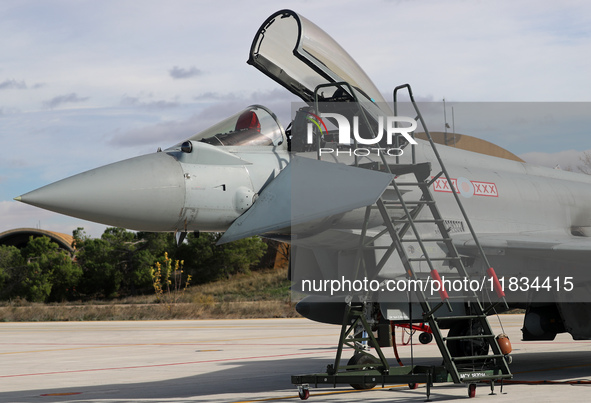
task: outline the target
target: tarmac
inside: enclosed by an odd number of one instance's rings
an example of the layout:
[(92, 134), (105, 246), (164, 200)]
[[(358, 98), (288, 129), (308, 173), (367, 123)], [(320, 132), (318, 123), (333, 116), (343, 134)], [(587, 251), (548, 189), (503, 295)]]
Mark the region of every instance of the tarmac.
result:
[[(243, 320), (9, 323), (0, 323), (0, 402), (300, 402), (296, 387), (291, 384), (291, 375), (324, 372), (327, 364), (333, 363), (340, 328), (303, 319), (259, 319)], [(558, 335), (555, 341), (521, 342), (522, 315), (501, 315), (488, 318), (498, 334), (502, 327), (510, 337), (513, 349), (511, 369), (514, 375), (513, 381), (503, 386), (502, 394), (498, 384), (492, 397), (489, 385), (480, 384), (471, 402), (481, 401), (494, 402), (533, 401), (537, 402), (584, 401), (591, 388), (585, 381), (591, 380), (591, 341), (575, 341), (567, 334)], [(407, 385), (388, 385), (367, 391), (356, 391), (347, 386), (311, 388), (309, 402), (423, 402), (426, 398), (426, 388), (424, 384), (412, 391)], [(466, 385), (436, 383), (431, 390), (431, 400), (444, 402), (468, 398)], [(424, 346), (416, 341), (412, 345), (414, 363), (439, 365), (442, 360), (434, 341)], [(397, 329), (396, 334), (400, 356), (404, 364), (410, 364), (411, 345), (402, 345), (404, 329)], [(392, 348), (384, 349), (391, 365), (396, 365)]]

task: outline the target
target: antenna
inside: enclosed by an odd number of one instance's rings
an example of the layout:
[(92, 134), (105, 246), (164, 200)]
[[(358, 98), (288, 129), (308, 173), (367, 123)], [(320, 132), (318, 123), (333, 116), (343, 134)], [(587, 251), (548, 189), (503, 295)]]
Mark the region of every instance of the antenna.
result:
[(448, 122), (447, 124), (446, 111), (445, 98), (443, 98), (443, 103), (444, 121), (444, 145), (447, 145), (448, 143), (447, 130), (449, 127)]

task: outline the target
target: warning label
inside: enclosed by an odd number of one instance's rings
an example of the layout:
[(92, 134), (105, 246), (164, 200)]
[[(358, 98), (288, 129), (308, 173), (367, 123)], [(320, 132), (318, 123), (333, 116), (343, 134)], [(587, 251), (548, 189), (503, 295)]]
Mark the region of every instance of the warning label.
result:
[(498, 197), (498, 191), (495, 183), (478, 181), (472, 181), (461, 177), (456, 179), (451, 178), (451, 184), (444, 178), (438, 178), (433, 184), (433, 190), (436, 192), (441, 192), (452, 193), (451, 185), (458, 194), (468, 198), (474, 196)]

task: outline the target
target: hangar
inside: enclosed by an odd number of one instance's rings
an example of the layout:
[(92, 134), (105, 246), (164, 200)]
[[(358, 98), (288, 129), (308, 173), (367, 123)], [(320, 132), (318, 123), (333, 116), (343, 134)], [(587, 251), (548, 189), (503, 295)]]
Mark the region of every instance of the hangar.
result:
[(75, 252), (73, 246), (72, 248), (73, 238), (71, 235), (45, 230), (33, 228), (19, 228), (10, 230), (0, 233), (0, 245), (14, 246), (20, 249), (26, 246), (31, 236), (38, 237), (47, 236), (62, 249), (71, 253)]
[[(466, 150), (486, 155), (522, 162), (525, 162), (516, 155), (501, 147), (487, 141), (468, 135), (450, 132), (430, 132), (432, 138), (435, 143)], [(416, 133), (415, 137), (425, 140), (427, 140), (426, 133)]]

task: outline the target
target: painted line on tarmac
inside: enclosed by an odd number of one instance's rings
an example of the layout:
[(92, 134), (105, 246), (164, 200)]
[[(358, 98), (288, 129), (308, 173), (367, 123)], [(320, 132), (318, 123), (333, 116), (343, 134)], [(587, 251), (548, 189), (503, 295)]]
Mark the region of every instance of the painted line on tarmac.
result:
[(52, 393), (42, 394), (39, 396), (46, 397), (67, 396), (78, 395), (82, 394), (84, 392), (66, 392), (62, 393)]
[[(283, 354), (273, 355), (223, 359), (207, 360), (195, 361), (176, 363), (160, 364), (144, 365), (120, 367), (86, 369), (59, 371), (22, 374), (4, 375), (0, 375), (0, 378), (5, 378), (20, 377), (49, 375), (75, 373), (94, 372), (100, 371), (121, 370), (148, 368), (173, 366), (188, 365), (200, 364), (204, 363), (223, 362), (241, 361), (272, 358), (318, 354), (317, 350), (312, 352), (301, 353)], [(336, 348), (332, 351), (336, 352)]]
[[(31, 350), (7, 352), (0, 352), (0, 355), (8, 355), (45, 352), (66, 351), (88, 349), (111, 348), (147, 346), (204, 346), (206, 345), (229, 346), (230, 344), (219, 342), (232, 342), (246, 340), (257, 340), (264, 339), (269, 340), (274, 338), (279, 339), (285, 339), (286, 337), (279, 336), (275, 337), (266, 337), (262, 337), (240, 338), (215, 340), (215, 343), (207, 341), (185, 342), (147, 343), (119, 344), (79, 344), (81, 347), (57, 348), (53, 349)], [(265, 343), (265, 345), (276, 346), (308, 346), (308, 344), (282, 343)], [(0, 343), (1, 346), (20, 345), (41, 345), (45, 343)], [(298, 338), (323, 337), (327, 335), (300, 335), (296, 336), (290, 336), (286, 338)], [(245, 346), (259, 345), (261, 344), (239, 343), (231, 343), (232, 346), (238, 345)], [(49, 343), (45, 345), (65, 345), (57, 343)], [(333, 347), (335, 344), (325, 344), (323, 345)], [(75, 344), (66, 344), (70, 346)]]
[[(363, 390), (346, 390), (327, 392), (314, 393), (310, 393), (310, 398), (315, 397), (322, 396), (326, 396), (351, 393), (360, 393), (374, 391), (382, 390), (386, 390), (396, 388), (406, 387), (409, 385), (403, 384), (399, 385), (395, 385), (380, 387), (375, 387), (371, 389)], [(269, 398), (231, 402), (234, 403), (246, 403), (267, 402), (279, 400), (295, 399), (299, 399), (299, 395), (291, 395), (293, 396), (288, 396)]]
[(553, 371), (558, 370), (571, 369), (578, 368), (591, 367), (591, 364), (580, 364), (578, 365), (562, 366), (558, 367), (546, 368), (536, 369), (524, 371), (516, 372), (512, 373), (514, 374), (522, 374), (540, 372)]

